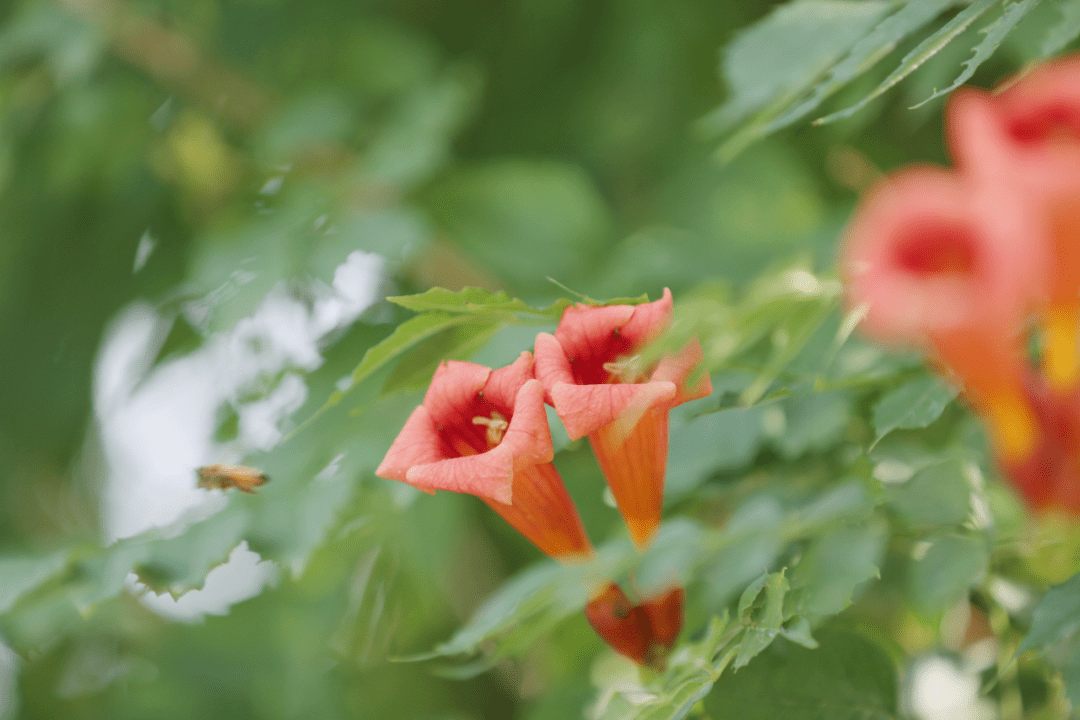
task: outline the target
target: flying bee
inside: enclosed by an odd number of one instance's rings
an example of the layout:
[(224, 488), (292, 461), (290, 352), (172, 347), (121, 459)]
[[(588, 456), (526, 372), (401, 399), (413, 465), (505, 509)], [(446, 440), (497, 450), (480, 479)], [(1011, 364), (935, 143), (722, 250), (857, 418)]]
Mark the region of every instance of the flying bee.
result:
[(255, 488), (263, 485), (269, 481), (268, 477), (260, 471), (251, 467), (221, 464), (213, 464), (198, 468), (197, 472), (198, 478), (197, 487), (208, 489), (218, 489), (225, 490), (231, 487), (235, 487), (242, 492), (250, 494), (256, 494)]

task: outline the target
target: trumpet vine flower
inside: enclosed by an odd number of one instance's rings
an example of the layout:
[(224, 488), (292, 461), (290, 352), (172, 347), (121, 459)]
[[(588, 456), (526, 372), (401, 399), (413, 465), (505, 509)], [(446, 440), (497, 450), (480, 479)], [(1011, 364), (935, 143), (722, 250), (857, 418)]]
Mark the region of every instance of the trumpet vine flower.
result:
[(592, 555), (592, 548), (575, 507), (555, 467), (541, 384), (532, 375), (533, 357), (525, 351), (512, 365), (495, 370), (469, 362), (445, 361), (439, 366), (420, 406), (410, 416), (375, 473), (380, 477), (402, 481), (429, 493), (446, 490), (477, 495), (545, 554), (563, 559)]
[(587, 620), (600, 637), (613, 649), (640, 664), (663, 670), (667, 657), (681, 632), (684, 615), (685, 592), (681, 587), (671, 590), (652, 600), (634, 605), (618, 585), (610, 583), (599, 591), (586, 607), (585, 612)]
[(1047, 225), (1052, 271), (1047, 280), (1048, 298), (1042, 311), (1043, 333), (1042, 365), (1050, 389), (1066, 396), (1080, 391), (1080, 350), (1077, 345), (1080, 328), (1080, 132), (1080, 58), (1074, 57), (1039, 67), (996, 94), (974, 89), (964, 89), (951, 97), (948, 110), (950, 144), (961, 170), (997, 186), (1008, 187), (1026, 196), (1027, 202), (1038, 208)]
[(640, 546), (645, 545), (659, 524), (668, 451), (668, 415), (671, 407), (712, 393), (711, 381), (706, 373), (693, 373), (703, 354), (696, 339), (678, 353), (663, 358), (653, 364), (645, 364), (640, 352), (664, 331), (672, 318), (672, 295), (666, 288), (661, 300), (636, 306), (618, 305), (599, 307), (579, 305), (565, 309), (554, 335), (542, 333), (536, 339), (536, 375), (572, 440), (587, 436), (633, 539)]
[(921, 165), (899, 171), (875, 187), (859, 206), (846, 232), (841, 249), (841, 271), (846, 279), (847, 303), (866, 312), (861, 326), (868, 335), (888, 344), (920, 347), (955, 375), (970, 402), (987, 419), (998, 452), (1007, 462), (1019, 461), (1032, 452), (1038, 440), (1037, 421), (1024, 388), (1026, 372), (1023, 337), (1029, 312), (1038, 305), (1047, 269), (1044, 234), (1039, 216), (1020, 198), (1006, 188), (978, 182), (942, 168)]

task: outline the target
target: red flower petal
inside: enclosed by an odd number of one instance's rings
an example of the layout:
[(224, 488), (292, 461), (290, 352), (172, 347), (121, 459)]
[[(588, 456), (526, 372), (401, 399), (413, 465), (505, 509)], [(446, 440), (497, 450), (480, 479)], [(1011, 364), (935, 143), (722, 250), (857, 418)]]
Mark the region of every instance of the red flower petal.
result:
[[(552, 462), (554, 455), (548, 420), (544, 407), (542, 386), (538, 380), (530, 379), (522, 385), (516, 395), (512, 405), (515, 411), (499, 447), (506, 447), (513, 453), (516, 471), (530, 465)], [(491, 376), (495, 377), (496, 370)]]
[[(435, 423), (427, 409), (422, 404), (411, 413), (405, 425), (393, 442), (382, 462), (375, 472), (376, 476), (405, 482), (408, 470), (415, 466), (433, 463), (443, 459), (442, 450)], [(433, 488), (422, 487), (425, 492), (433, 493)]]
[(676, 397), (676, 385), (670, 382), (654, 383), (593, 385), (577, 385), (558, 383), (551, 388), (550, 393), (553, 404), (571, 439), (575, 440), (619, 419), (628, 411), (634, 416), (628, 424), (631, 428), (638, 418), (649, 408), (666, 403)]
[(450, 361), (440, 365), (425, 396), (424, 403), (414, 411), (376, 472), (380, 476), (407, 482), (427, 492), (440, 489), (473, 494), (479, 496), (545, 553), (562, 558), (592, 554), (591, 546), (572, 501), (552, 463), (553, 451), (541, 383), (532, 376), (533, 356), (526, 351), (512, 365), (493, 371), (473, 363)]
[(439, 489), (476, 495), (506, 504), (512, 503), (512, 485), (514, 477), (514, 456), (510, 448), (500, 445), (487, 452), (467, 457), (451, 458), (428, 464), (414, 466), (406, 473), (406, 481), (422, 489)]

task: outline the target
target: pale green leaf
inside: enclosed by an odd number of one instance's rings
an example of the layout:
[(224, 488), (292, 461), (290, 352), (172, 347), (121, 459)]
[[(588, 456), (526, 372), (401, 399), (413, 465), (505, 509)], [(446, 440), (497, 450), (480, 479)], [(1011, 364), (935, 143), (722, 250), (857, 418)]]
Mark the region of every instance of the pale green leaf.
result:
[(1033, 613), (1031, 627), (1019, 650), (1021, 652), (1028, 649), (1044, 649), (1062, 640), (1072, 637), (1080, 626), (1080, 573), (1051, 588), (1035, 608)]
[(415, 312), (431, 312), (485, 314), (494, 312), (513, 313), (542, 316), (557, 319), (570, 301), (563, 300), (543, 308), (535, 308), (516, 298), (512, 298), (504, 291), (492, 292), (476, 287), (467, 287), (459, 291), (452, 291), (436, 287), (416, 295), (387, 297), (388, 301)]
[(730, 643), (743, 629), (738, 622), (729, 623), (723, 618), (713, 617), (701, 640), (689, 644), (672, 658), (668, 670), (655, 680), (640, 687), (618, 690), (606, 699), (605, 703), (596, 708), (592, 716), (597, 720), (680, 720), (688, 716), (691, 711), (706, 695), (734, 657), (735, 650)]
[(898, 67), (869, 94), (853, 106), (818, 119), (814, 124), (824, 124), (847, 118), (896, 85), (965, 31), (976, 19), (1001, 0), (975, 0), (972, 4), (961, 11), (942, 27), (905, 56)]
[(921, 529), (938, 526), (959, 525), (969, 518), (971, 510), (971, 489), (964, 473), (964, 463), (956, 458), (939, 462), (935, 462), (916, 471), (910, 478), (903, 482), (886, 485), (885, 490), (889, 505), (910, 528)]
[(877, 441), (895, 429), (923, 428), (931, 424), (941, 415), (945, 408), (957, 395), (956, 389), (935, 376), (924, 375), (908, 381), (888, 393), (878, 401), (874, 408), (873, 419)]
[(809, 97), (760, 129), (758, 134), (762, 137), (785, 127), (804, 117), (815, 109), (826, 99), (874, 65), (894, 50), (899, 42), (928, 23), (950, 7), (958, 4), (957, 0), (913, 0), (903, 4), (897, 11), (883, 20), (853, 47), (848, 55), (833, 67), (826, 79), (814, 87)]
[(57, 552), (42, 557), (18, 555), (0, 556), (0, 613), (7, 612), (25, 594), (32, 591), (47, 580), (53, 577), (66, 566), (67, 552)]
[(730, 89), (730, 98), (717, 110), (701, 122), (703, 126), (715, 132), (723, 132), (758, 110), (789, 101), (804, 91), (872, 29), (889, 7), (886, 2), (838, 2), (834, 0), (796, 0), (778, 7), (769, 15), (742, 32), (724, 51), (721, 71)]
[(1003, 14), (981, 32), (985, 33), (985, 38), (975, 47), (972, 57), (963, 63), (964, 69), (954, 81), (947, 87), (936, 92), (926, 99), (912, 108), (918, 107), (936, 98), (946, 95), (966, 82), (983, 62), (990, 58), (1009, 32), (1018, 25), (1037, 4), (1041, 0), (1022, 0), (1007, 6)]
[(866, 525), (843, 528), (825, 534), (812, 542), (792, 574), (791, 583), (797, 600), (789, 610), (789, 614), (799, 614), (813, 619), (835, 614), (847, 608), (852, 602), (855, 591), (866, 582), (880, 576), (879, 570), (887, 539), (887, 529), (882, 522), (873, 522)]
[(748, 626), (741, 642), (733, 664), (734, 670), (745, 666), (757, 655), (773, 642), (781, 630), (785, 621), (784, 608), (784, 599), (790, 587), (784, 571), (770, 574), (764, 587), (764, 606), (760, 613), (754, 613), (751, 618), (742, 620)]
[(942, 611), (961, 599), (967, 592), (985, 576), (988, 564), (988, 550), (984, 539), (965, 536), (946, 536), (934, 540), (922, 556), (912, 561), (908, 575), (908, 589), (913, 608), (927, 617)]

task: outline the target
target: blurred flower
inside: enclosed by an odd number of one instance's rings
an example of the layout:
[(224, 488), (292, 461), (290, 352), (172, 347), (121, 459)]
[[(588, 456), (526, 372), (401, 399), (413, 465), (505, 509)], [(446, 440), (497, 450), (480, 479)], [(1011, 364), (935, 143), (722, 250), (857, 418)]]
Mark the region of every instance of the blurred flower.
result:
[(587, 620), (600, 637), (613, 649), (638, 663), (662, 670), (666, 664), (666, 659), (682, 628), (685, 591), (681, 588), (676, 588), (651, 601), (635, 605), (616, 584), (610, 583), (599, 592), (586, 607), (585, 612)]
[(1034, 411), (1040, 433), (1034, 449), (1025, 457), (1013, 459), (1002, 459), (1003, 470), (1030, 507), (1037, 510), (1059, 508), (1075, 514), (1080, 512), (1080, 446), (1080, 399), (1074, 395), (1066, 396), (1053, 390), (1041, 376), (1029, 373), (1026, 384), (1027, 397)]
[(1026, 372), (1023, 339), (1028, 314), (1038, 305), (1046, 276), (1045, 237), (1039, 215), (1006, 187), (975, 181), (941, 168), (919, 165), (899, 171), (876, 186), (860, 204), (843, 238), (840, 261), (849, 306), (864, 308), (863, 331), (882, 342), (921, 348), (962, 382), (966, 397), (988, 421), (998, 452), (1009, 462), (1027, 457), (1038, 441), (1038, 427), (1024, 387)]
[(1080, 319), (1080, 133), (1080, 55), (1040, 66), (995, 95), (975, 89), (965, 89), (954, 94), (948, 106), (949, 141), (961, 171), (996, 185), (1010, 187), (1038, 209), (1047, 223), (1053, 268), (1047, 284), (1050, 298), (1043, 314), (1044, 334), (1042, 362), (1048, 383), (1054, 391), (1075, 393), (1080, 387), (1080, 355), (1077, 344)]
[(709, 375), (693, 373), (703, 354), (696, 339), (677, 354), (664, 357), (656, 364), (645, 364), (640, 353), (649, 342), (657, 338), (671, 321), (672, 296), (666, 288), (661, 300), (636, 306), (620, 305), (597, 307), (578, 305), (566, 309), (553, 336), (542, 332), (536, 339), (536, 374), (572, 440), (587, 435), (621, 512), (637, 545), (644, 545), (659, 524), (668, 449), (668, 412), (674, 406), (712, 393)]
[(467, 362), (445, 361), (438, 367), (422, 403), (411, 415), (376, 472), (380, 477), (402, 481), (430, 493), (438, 489), (477, 495), (542, 551), (556, 558), (590, 555), (593, 551), (576, 510), (552, 461), (553, 451), (540, 383), (532, 377), (533, 356), (525, 351), (512, 365), (496, 370)]

